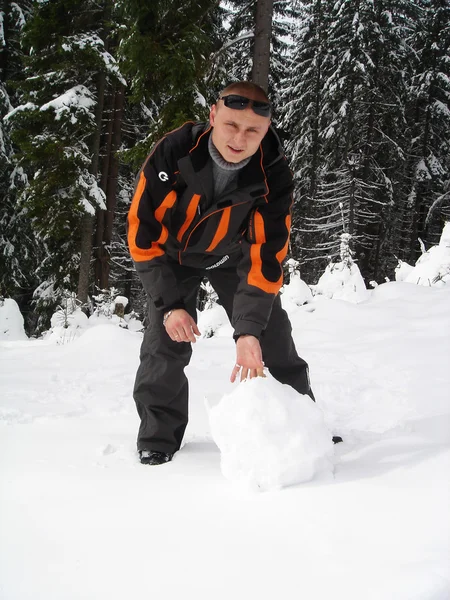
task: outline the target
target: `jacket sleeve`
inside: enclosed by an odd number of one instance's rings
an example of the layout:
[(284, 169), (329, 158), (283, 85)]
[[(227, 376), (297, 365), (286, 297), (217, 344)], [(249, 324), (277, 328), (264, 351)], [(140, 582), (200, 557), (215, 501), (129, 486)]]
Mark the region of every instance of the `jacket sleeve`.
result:
[(259, 338), (262, 332), (266, 327), (271, 313), (273, 302), (283, 283), (283, 273), (282, 264), (287, 254), (290, 233), (293, 185), (292, 174), (284, 157), (267, 177), (269, 192), (264, 203), (252, 212), (246, 238), (242, 242), (243, 257), (238, 267), (239, 285), (234, 299), (232, 324), (235, 330), (235, 337), (245, 334), (253, 335)]
[(174, 186), (176, 165), (172, 155), (170, 144), (166, 137), (161, 139), (156, 145), (144, 164), (138, 176), (134, 194), (128, 216), (127, 231), (129, 249), (139, 277), (147, 293), (152, 299), (158, 309), (166, 311), (172, 308), (180, 308), (184, 306), (178, 287), (171, 263), (165, 252), (165, 243), (168, 239), (169, 233), (162, 221), (167, 210), (172, 208), (178, 199)]

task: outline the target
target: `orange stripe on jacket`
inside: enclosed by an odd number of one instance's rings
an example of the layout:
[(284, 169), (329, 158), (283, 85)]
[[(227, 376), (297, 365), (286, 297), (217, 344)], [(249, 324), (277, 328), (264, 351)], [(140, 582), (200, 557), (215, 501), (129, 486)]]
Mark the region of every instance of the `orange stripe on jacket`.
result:
[[(281, 287), (283, 280), (283, 275), (275, 282), (271, 282), (265, 278), (262, 272), (262, 263), (261, 252), (262, 246), (266, 241), (263, 218), (258, 211), (255, 211), (254, 216), (255, 243), (251, 245), (250, 250), (251, 267), (248, 276), (248, 284), (255, 286), (270, 294), (277, 294)], [(280, 263), (285, 258), (287, 251), (288, 241), (283, 248), (277, 253), (276, 258)], [(286, 219), (286, 226), (288, 223), (289, 215)]]
[(147, 261), (164, 254), (164, 250), (159, 246), (167, 241), (168, 233), (167, 228), (162, 224), (162, 220), (167, 210), (173, 207), (177, 198), (176, 194), (173, 190), (167, 194), (163, 201), (154, 214), (155, 218), (161, 225), (161, 233), (157, 241), (152, 243), (150, 248), (141, 248), (137, 246), (136, 241), (140, 221), (138, 215), (139, 204), (146, 187), (146, 178), (143, 171), (141, 171), (140, 178), (133, 198), (128, 217), (129, 228), (128, 235), (128, 241), (132, 258), (137, 262)]
[(214, 237), (210, 245), (206, 250), (206, 252), (210, 252), (215, 249), (222, 240), (226, 235), (228, 229), (231, 213), (231, 206), (224, 209), (224, 210)]
[(194, 194), (191, 199), (189, 203), (188, 207), (186, 211), (186, 218), (177, 236), (177, 241), (181, 242), (183, 236), (186, 231), (192, 222), (195, 216), (201, 196), (198, 194)]
[(281, 264), (283, 262), (287, 255), (289, 243), (290, 236), (291, 218), (291, 214), (287, 215), (285, 220), (286, 228), (288, 232), (288, 234), (286, 242), (284, 246), (276, 255), (277, 260)]
[[(164, 254), (164, 252), (158, 245), (164, 233), (165, 237), (164, 242), (168, 234), (166, 229), (161, 223), (162, 231), (158, 242), (153, 242), (151, 248), (147, 249), (141, 249), (136, 244), (136, 239), (140, 221), (138, 214), (138, 210), (140, 201), (146, 186), (146, 179), (144, 173), (144, 169), (158, 147), (167, 136), (179, 130), (188, 123), (195, 123), (192, 121), (187, 121), (182, 125), (163, 136), (156, 144), (151, 152), (146, 159), (141, 169), (139, 181), (134, 194), (128, 217), (128, 222), (129, 226), (128, 233), (128, 243), (133, 260), (137, 262), (148, 260)], [(175, 192), (170, 192), (164, 199), (162, 203), (155, 213), (156, 218), (158, 213), (161, 217), (156, 219), (161, 222), (166, 210), (172, 207), (176, 200), (176, 196)], [(165, 201), (171, 196), (171, 200), (165, 205)], [(163, 205), (167, 207), (162, 211)]]

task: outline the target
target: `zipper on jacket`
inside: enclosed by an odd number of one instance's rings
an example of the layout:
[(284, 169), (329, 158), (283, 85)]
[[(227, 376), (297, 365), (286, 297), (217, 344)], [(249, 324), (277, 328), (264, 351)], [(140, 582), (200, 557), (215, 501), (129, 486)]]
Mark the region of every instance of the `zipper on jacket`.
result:
[(250, 242), (255, 244), (256, 240), (255, 229), (254, 223), (255, 219), (255, 211), (252, 211), (252, 212), (249, 219), (248, 233)]

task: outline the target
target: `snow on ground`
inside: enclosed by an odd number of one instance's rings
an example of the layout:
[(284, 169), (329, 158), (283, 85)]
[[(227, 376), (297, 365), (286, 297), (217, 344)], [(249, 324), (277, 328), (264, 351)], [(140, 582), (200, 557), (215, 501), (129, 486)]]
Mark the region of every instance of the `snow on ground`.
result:
[(396, 281), (376, 287), (367, 301), (358, 304), (318, 297), (304, 306), (288, 303), (298, 352), (309, 362), (314, 391), (329, 430), (344, 437), (344, 443), (335, 447), (335, 475), (272, 492), (254, 493), (233, 486), (221, 473), (219, 451), (211, 439), (207, 410), (236, 388), (228, 381), (235, 360), (233, 339), (224, 335), (198, 339), (188, 373), (191, 385), (191, 417), (184, 446), (171, 463), (153, 468), (139, 465), (134, 447), (138, 422), (131, 395), (142, 334), (102, 323), (62, 346), (48, 340), (2, 340), (0, 346), (0, 600), (120, 600), (137, 597), (207, 600), (294, 598), (352, 600), (445, 600), (450, 597), (450, 418), (450, 287), (424, 287)]

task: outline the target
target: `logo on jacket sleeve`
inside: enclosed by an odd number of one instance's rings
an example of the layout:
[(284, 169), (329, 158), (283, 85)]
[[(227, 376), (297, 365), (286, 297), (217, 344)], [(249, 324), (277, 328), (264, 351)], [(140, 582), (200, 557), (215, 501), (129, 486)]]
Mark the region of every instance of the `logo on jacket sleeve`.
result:
[(159, 177), (161, 181), (166, 182), (164, 181), (168, 181), (169, 178), (166, 172), (162, 171), (160, 173), (159, 171), (158, 177)]

